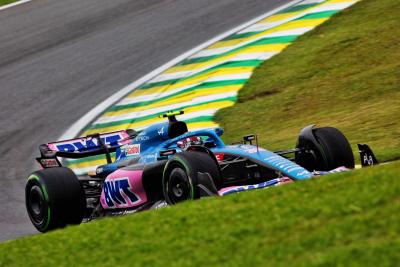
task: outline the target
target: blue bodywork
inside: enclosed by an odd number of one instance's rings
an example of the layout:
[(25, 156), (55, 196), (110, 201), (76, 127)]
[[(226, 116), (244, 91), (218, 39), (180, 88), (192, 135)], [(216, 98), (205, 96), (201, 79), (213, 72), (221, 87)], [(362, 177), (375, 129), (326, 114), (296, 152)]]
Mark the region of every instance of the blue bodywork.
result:
[[(178, 141), (194, 136), (200, 137), (206, 142), (212, 142), (216, 145), (210, 149), (213, 153), (220, 153), (231, 154), (247, 158), (259, 164), (274, 170), (294, 180), (302, 180), (312, 178), (313, 174), (295, 163), (285, 158), (265, 149), (252, 145), (245, 144), (231, 145), (225, 145), (220, 137), (223, 133), (223, 128), (206, 129), (187, 132), (177, 137), (171, 139), (168, 134), (169, 122), (152, 125), (139, 134), (127, 145), (122, 146), (116, 153), (116, 162), (101, 166), (102, 172), (110, 173), (116, 170), (121, 163), (128, 160), (132, 160), (138, 157), (137, 163), (142, 164), (147, 164), (166, 158), (160, 155), (160, 152), (170, 149), (175, 149), (177, 153), (182, 151), (177, 145)], [(135, 147), (139, 150), (134, 156), (127, 153), (129, 147)]]

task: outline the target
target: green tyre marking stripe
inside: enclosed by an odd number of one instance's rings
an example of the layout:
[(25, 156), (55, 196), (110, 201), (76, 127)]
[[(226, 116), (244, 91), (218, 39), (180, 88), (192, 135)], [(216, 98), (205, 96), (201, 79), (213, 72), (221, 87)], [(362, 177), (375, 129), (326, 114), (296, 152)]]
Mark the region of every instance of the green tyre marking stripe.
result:
[(44, 184), (42, 183), (41, 182), (40, 177), (39, 177), (36, 175), (33, 174), (28, 177), (28, 181), (31, 180), (36, 180), (38, 181), (40, 185), (40, 189), (41, 189), (43, 194), (44, 194), (45, 199), (48, 204), (48, 208), (47, 211), (48, 215), (46, 223), (44, 227), (44, 230), (47, 229), (50, 223), (51, 215), (51, 213), (48, 193), (46, 188)]
[[(187, 164), (178, 157), (176, 157), (173, 159), (182, 164), (182, 166), (186, 169), (187, 173), (191, 172), (190, 171), (190, 168), (186, 165)], [(163, 180), (162, 178), (163, 184), (164, 186), (165, 182), (167, 170), (171, 162), (172, 161), (168, 161), (164, 168), (163, 175)], [(193, 185), (191, 181), (190, 176), (188, 175), (189, 179), (188, 178), (191, 189), (191, 198), (194, 199), (194, 190)], [(166, 193), (164, 189), (164, 195)]]
[(31, 180), (36, 180), (40, 183), (40, 187), (42, 190), (44, 194), (46, 202), (47, 201), (49, 201), (49, 199), (47, 191), (44, 184), (41, 183), (40, 177), (39, 177), (36, 175), (33, 174), (29, 176), (28, 181)]
[(182, 164), (184, 168), (185, 168), (189, 179), (188, 179), (191, 189), (191, 199), (195, 199), (194, 193), (195, 189), (190, 176), (191, 169), (181, 158), (177, 157), (176, 159), (175, 157), (175, 160)]

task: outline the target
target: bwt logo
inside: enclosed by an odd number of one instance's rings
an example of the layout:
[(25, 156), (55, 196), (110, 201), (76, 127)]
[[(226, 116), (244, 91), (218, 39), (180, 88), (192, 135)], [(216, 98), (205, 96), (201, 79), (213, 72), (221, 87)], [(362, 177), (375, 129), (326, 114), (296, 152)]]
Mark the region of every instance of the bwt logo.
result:
[[(57, 150), (66, 152), (83, 151), (90, 149), (100, 148), (99, 147), (98, 140), (96, 139), (78, 139), (65, 143), (56, 145)], [(113, 135), (100, 138), (103, 143), (107, 145), (113, 146), (118, 145), (118, 141), (121, 140), (121, 137), (118, 133), (117, 135)]]
[[(121, 205), (134, 204), (140, 201), (139, 196), (132, 192), (131, 189), (128, 178), (117, 179), (113, 180), (105, 181), (103, 186), (103, 190), (107, 206), (111, 207), (115, 207), (116, 204)], [(128, 201), (129, 199), (130, 203)]]

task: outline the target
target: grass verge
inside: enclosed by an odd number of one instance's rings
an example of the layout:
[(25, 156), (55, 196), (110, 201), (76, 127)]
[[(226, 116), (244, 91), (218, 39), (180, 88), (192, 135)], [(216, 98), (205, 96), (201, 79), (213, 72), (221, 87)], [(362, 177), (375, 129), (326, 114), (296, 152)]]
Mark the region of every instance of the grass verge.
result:
[(0, 0), (0, 6), (6, 5), (11, 3), (19, 1), (20, 0)]
[(398, 177), (399, 162), (388, 165), (328, 176), (264, 190), (259, 190), (218, 198), (204, 199), (158, 210), (119, 218), (109, 218), (92, 223), (0, 244), (0, 266), (172, 266), (395, 266), (400, 260), (399, 245), (400, 221), (400, 181)]
[(323, 126), (333, 126), (341, 129), (352, 144), (369, 143), (380, 160), (400, 159), (400, 45), (400, 23), (397, 0), (365, 0), (336, 15), (317, 29), (302, 36), (282, 53), (267, 61), (256, 70), (249, 83), (240, 91), (239, 102), (233, 107), (221, 110), (216, 116), (217, 120), (225, 129), (227, 142), (236, 141), (241, 136), (253, 132), (258, 133), (261, 145), (271, 149), (293, 148), (300, 128), (313, 123)]

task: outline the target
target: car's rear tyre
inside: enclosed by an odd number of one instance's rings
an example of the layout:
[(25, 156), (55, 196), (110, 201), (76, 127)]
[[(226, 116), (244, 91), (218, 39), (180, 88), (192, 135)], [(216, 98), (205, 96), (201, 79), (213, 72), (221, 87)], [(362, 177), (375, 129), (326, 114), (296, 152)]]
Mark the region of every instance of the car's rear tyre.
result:
[(80, 224), (84, 216), (86, 208), (86, 201), (85, 194), (77, 177), (69, 168), (57, 167), (55, 168), (50, 168), (37, 171), (31, 174), (28, 178), (25, 190), (26, 208), (31, 221), (38, 231), (45, 232), (71, 224)]
[(328, 171), (343, 166), (350, 168), (354, 168), (354, 158), (350, 144), (346, 138), (338, 129), (331, 127), (324, 127), (320, 128), (312, 129), (313, 139), (304, 136), (299, 138), (297, 146), (303, 151), (296, 153), (295, 159), (298, 164), (310, 171), (318, 170), (321, 171)]
[(171, 205), (176, 204), (183, 201), (196, 199), (200, 198), (200, 192), (198, 186), (198, 177), (199, 173), (205, 173), (209, 175), (215, 184), (219, 184), (221, 181), (219, 167), (213, 158), (208, 153), (192, 151), (194, 152), (184, 151), (186, 152), (179, 153), (173, 156), (167, 163), (164, 170), (163, 179), (163, 190), (166, 202)]

